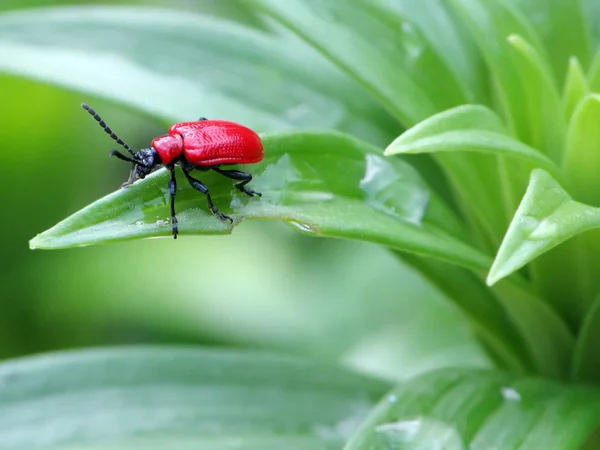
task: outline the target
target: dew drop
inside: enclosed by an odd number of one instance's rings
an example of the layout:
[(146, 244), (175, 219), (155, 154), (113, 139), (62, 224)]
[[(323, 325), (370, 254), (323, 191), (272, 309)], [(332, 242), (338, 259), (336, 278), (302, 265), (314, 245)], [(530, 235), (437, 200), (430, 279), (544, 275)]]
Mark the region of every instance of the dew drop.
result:
[(501, 394), (504, 399), (508, 401), (518, 402), (521, 401), (521, 396), (514, 388), (508, 387), (502, 387), (501, 390)]
[(391, 163), (378, 155), (368, 154), (365, 161), (365, 172), (359, 186), (365, 197), (365, 202), (373, 208), (411, 223), (420, 224), (422, 219), (425, 214), (429, 200), (428, 190), (424, 186), (420, 186), (409, 176), (400, 174)]
[(435, 419), (425, 418), (414, 418), (408, 420), (386, 423), (376, 426), (375, 430), (379, 437), (379, 441), (376, 446), (372, 447), (373, 450), (393, 450), (416, 449), (457, 450), (463, 450), (464, 446), (461, 438), (456, 429), (449, 424)]
[(289, 224), (303, 232), (310, 233), (316, 233), (316, 230), (311, 226), (307, 224), (295, 221), (288, 221)]

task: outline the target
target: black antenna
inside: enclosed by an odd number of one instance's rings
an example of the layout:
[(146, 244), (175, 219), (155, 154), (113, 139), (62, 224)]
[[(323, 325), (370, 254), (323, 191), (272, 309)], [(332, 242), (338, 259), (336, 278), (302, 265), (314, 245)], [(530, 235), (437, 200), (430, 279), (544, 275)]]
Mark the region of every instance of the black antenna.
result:
[(88, 104), (82, 103), (81, 105), (83, 109), (85, 109), (89, 114), (93, 116), (93, 117), (110, 137), (114, 140), (120, 145), (123, 146), (135, 159), (135, 152), (121, 139), (112, 131), (95, 111)]

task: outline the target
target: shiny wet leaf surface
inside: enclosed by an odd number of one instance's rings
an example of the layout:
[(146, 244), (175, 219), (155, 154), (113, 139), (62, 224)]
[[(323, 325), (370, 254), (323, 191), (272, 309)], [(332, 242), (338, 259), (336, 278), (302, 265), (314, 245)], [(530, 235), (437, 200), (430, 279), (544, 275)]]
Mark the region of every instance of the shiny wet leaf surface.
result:
[[(258, 164), (243, 167), (255, 177), (248, 187), (262, 193), (262, 197), (250, 197), (236, 190), (231, 181), (213, 172), (194, 172), (210, 189), (215, 205), (224, 213), (232, 216), (238, 224), (243, 219), (284, 219), (302, 232), (323, 236), (342, 237), (379, 243), (398, 249), (424, 254), (474, 268), (485, 269), (489, 263), (488, 257), (455, 236), (460, 228), (454, 216), (439, 199), (435, 198), (413, 168), (399, 159), (384, 158), (380, 150), (353, 138), (336, 132), (284, 132), (264, 136), (265, 159)], [(95, 202), (33, 239), (30, 244), (34, 248), (62, 248), (148, 237), (171, 236), (169, 207), (168, 174), (164, 169), (154, 174)], [(231, 233), (232, 226), (214, 217), (207, 208), (205, 196), (190, 187), (179, 172), (176, 205), (180, 235)]]
[(547, 381), (501, 373), (463, 369), (448, 369), (434, 372), (415, 378), (391, 391), (379, 404), (346, 446), (344, 450), (401, 450), (405, 449), (486, 450), (493, 448), (507, 450), (554, 449), (569, 450), (595, 448), (591, 437), (600, 424), (600, 392), (591, 388), (563, 386)]

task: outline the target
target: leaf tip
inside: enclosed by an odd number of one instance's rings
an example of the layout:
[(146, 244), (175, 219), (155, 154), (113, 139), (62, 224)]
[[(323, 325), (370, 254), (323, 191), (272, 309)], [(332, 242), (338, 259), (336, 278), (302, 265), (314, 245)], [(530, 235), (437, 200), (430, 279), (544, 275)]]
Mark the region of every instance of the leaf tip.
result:
[(50, 243), (51, 239), (48, 239), (47, 232), (43, 232), (38, 234), (29, 241), (29, 248), (32, 250), (47, 249), (51, 249), (55, 247)]
[(513, 46), (518, 47), (522, 45), (525, 41), (520, 35), (516, 34), (511, 34), (506, 37), (506, 41)]
[(573, 55), (572, 54), (569, 58), (569, 67), (571, 68), (575, 68), (580, 69), (581, 67), (581, 65), (577, 56)]
[(29, 249), (33, 250), (40, 249), (44, 249), (43, 241), (39, 238), (40, 235), (35, 236), (37, 237), (32, 238), (29, 242)]
[(494, 266), (493, 265), (487, 276), (486, 281), (487, 286), (491, 287), (501, 279), (505, 277), (506, 275), (507, 274), (498, 273), (498, 271), (494, 270)]
[(511, 34), (507, 36), (506, 39), (509, 43), (513, 44), (519, 40), (519, 36), (516, 34)]
[(35, 237), (29, 241), (29, 249), (34, 250), (39, 248), (37, 243), (37, 237)]
[(401, 136), (395, 140), (390, 144), (386, 148), (384, 151), (384, 156), (390, 156), (402, 153), (404, 153), (406, 149), (400, 144), (399, 140)]

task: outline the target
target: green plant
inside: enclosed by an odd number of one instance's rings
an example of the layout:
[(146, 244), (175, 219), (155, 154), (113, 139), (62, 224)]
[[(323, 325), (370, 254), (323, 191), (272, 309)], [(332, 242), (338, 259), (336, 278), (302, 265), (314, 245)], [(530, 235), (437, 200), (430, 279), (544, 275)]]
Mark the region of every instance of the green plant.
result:
[[(198, 116), (198, 103), (213, 116), (225, 116), (265, 132), (266, 161), (253, 167), (254, 187), (266, 195), (259, 201), (237, 196), (226, 181), (206, 177), (220, 209), (239, 218), (282, 219), (308, 234), (363, 240), (388, 246), (462, 310), (498, 372), (446, 370), (423, 375), (391, 391), (356, 431), (352, 401), (325, 418), (296, 416), (293, 404), (279, 405), (292, 423), (284, 425), (265, 416), (261, 435), (287, 435), (276, 442), (257, 441), (258, 448), (336, 448), (348, 437), (347, 449), (414, 448), (434, 442), (443, 448), (566, 448), (595, 447), (600, 399), (596, 389), (568, 386), (572, 382), (597, 383), (600, 367), (595, 348), (600, 307), (597, 248), (600, 244), (600, 201), (596, 176), (600, 87), (600, 52), (593, 56), (599, 40), (600, 11), (591, 1), (502, 0), (396, 1), (246, 0), (265, 31), (240, 24), (167, 11), (136, 8), (61, 8), (0, 15), (0, 69), (94, 94), (170, 122)], [(167, 175), (161, 170), (144, 181), (95, 202), (31, 241), (33, 248), (57, 248), (170, 234), (165, 189)], [(182, 234), (228, 233), (232, 230), (199, 207), (197, 193), (182, 185), (178, 201)], [(29, 362), (4, 367), (6, 383), (14, 383), (16, 395), (10, 398), (25, 415), (33, 400), (43, 402), (46, 392), (22, 388)], [(79, 376), (73, 365), (88, 374), (89, 356), (55, 362), (48, 358), (30, 380), (47, 377), (45, 369)], [(243, 428), (223, 428), (215, 445), (224, 448), (254, 448)], [(177, 429), (177, 424), (163, 422), (149, 429), (187, 445), (194, 432)], [(364, 379), (368, 395), (359, 402), (368, 407), (387, 387)], [(320, 385), (317, 405), (327, 404), (333, 384)], [(11, 430), (18, 421), (0, 416), (0, 430)], [(85, 386), (93, 392), (106, 384), (102, 375)], [(108, 411), (130, 398), (125, 393), (109, 401)], [(313, 368), (310, 377), (331, 377), (330, 369)], [(106, 427), (127, 436), (144, 428), (126, 430), (115, 424)], [(135, 392), (138, 369), (132, 371), (126, 388)], [(241, 358), (237, 372), (252, 371), (254, 366)], [(139, 367), (154, 359), (154, 354), (143, 353)], [(351, 379), (350, 392), (364, 381), (336, 373)], [(214, 370), (232, 370), (219, 358)], [(241, 377), (242, 388), (249, 389), (255, 381)], [(202, 390), (204, 380), (185, 380)], [(220, 426), (232, 419), (209, 417)], [(55, 442), (78, 442), (76, 434)], [(176, 407), (164, 414), (187, 414)]]

